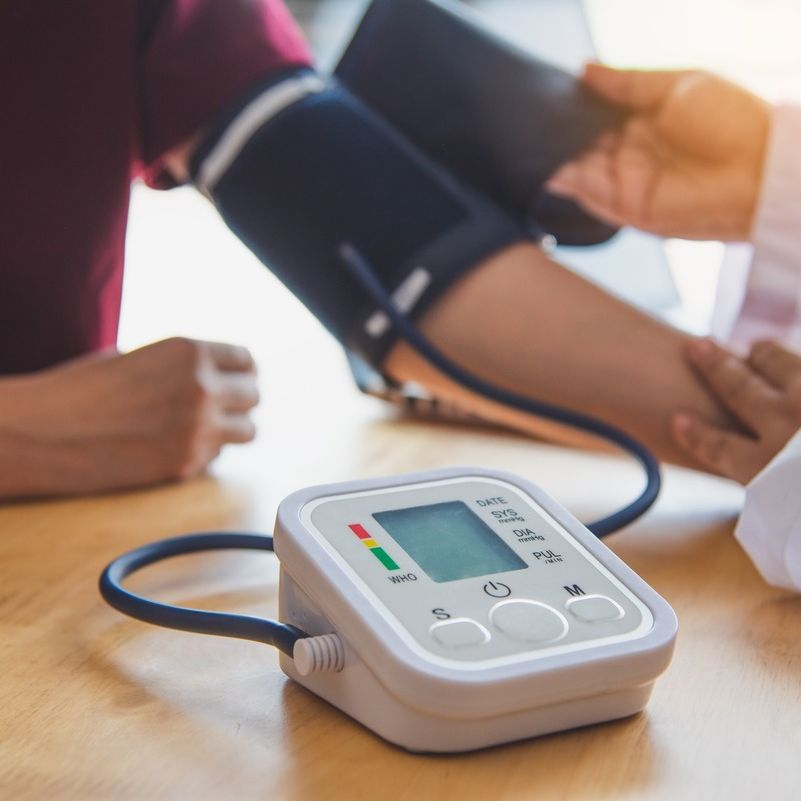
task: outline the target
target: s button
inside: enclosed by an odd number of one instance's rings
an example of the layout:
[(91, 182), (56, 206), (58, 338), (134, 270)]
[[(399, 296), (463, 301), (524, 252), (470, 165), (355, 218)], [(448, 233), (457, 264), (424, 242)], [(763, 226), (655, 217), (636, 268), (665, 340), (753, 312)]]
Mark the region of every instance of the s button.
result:
[(489, 642), (491, 638), (490, 632), (478, 622), (468, 618), (455, 618), (435, 623), (430, 627), (429, 632), (435, 640), (445, 647), (453, 649), (477, 645), (483, 645)]

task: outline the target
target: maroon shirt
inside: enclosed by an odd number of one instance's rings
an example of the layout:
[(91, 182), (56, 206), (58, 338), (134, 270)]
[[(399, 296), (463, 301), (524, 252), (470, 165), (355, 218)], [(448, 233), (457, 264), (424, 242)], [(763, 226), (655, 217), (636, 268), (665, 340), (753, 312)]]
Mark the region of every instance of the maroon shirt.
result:
[(307, 47), (281, 0), (0, 0), (0, 276), (0, 374), (30, 371), (115, 343), (118, 325), (130, 183), (137, 175), (153, 186), (170, 186), (160, 164), (165, 154), (207, 122), (239, 93), (272, 71), (310, 62)]

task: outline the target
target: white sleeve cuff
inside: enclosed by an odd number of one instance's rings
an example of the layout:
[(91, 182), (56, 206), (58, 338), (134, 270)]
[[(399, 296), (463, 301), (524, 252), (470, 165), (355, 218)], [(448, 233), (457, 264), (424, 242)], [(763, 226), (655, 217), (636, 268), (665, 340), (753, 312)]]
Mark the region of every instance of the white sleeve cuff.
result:
[(801, 164), (801, 106), (779, 105), (774, 109), (770, 137), (752, 238), (756, 249), (756, 256), (772, 263), (777, 267), (781, 265), (801, 271)]
[(745, 504), (735, 531), (735, 536), (767, 582), (775, 586), (801, 593), (801, 431), (799, 431), (765, 469), (753, 479), (746, 489)]
[(742, 263), (744, 269), (736, 270), (726, 264), (720, 278), (713, 329), (716, 335), (735, 347), (747, 350), (752, 342), (761, 338), (775, 338), (801, 347), (801, 106), (779, 105), (774, 109), (758, 207), (752, 232), (753, 254), (749, 265)]

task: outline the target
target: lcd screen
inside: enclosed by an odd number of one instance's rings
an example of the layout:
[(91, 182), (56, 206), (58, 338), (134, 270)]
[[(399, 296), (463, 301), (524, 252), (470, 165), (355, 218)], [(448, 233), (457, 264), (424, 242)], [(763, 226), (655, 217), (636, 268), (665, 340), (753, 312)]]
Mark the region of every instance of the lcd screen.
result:
[(455, 501), (374, 513), (374, 518), (435, 582), (443, 582), (522, 569), (528, 566), (496, 533), (461, 501)]

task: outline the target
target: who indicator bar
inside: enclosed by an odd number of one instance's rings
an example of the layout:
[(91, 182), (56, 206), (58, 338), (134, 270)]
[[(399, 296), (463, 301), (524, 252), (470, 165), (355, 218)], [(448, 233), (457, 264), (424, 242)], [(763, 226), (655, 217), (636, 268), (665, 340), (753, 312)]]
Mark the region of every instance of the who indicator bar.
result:
[(366, 529), (361, 524), (355, 523), (348, 526), (350, 529), (382, 564), (386, 569), (391, 571), (400, 569), (399, 565), (395, 562), (389, 554), (383, 549)]

